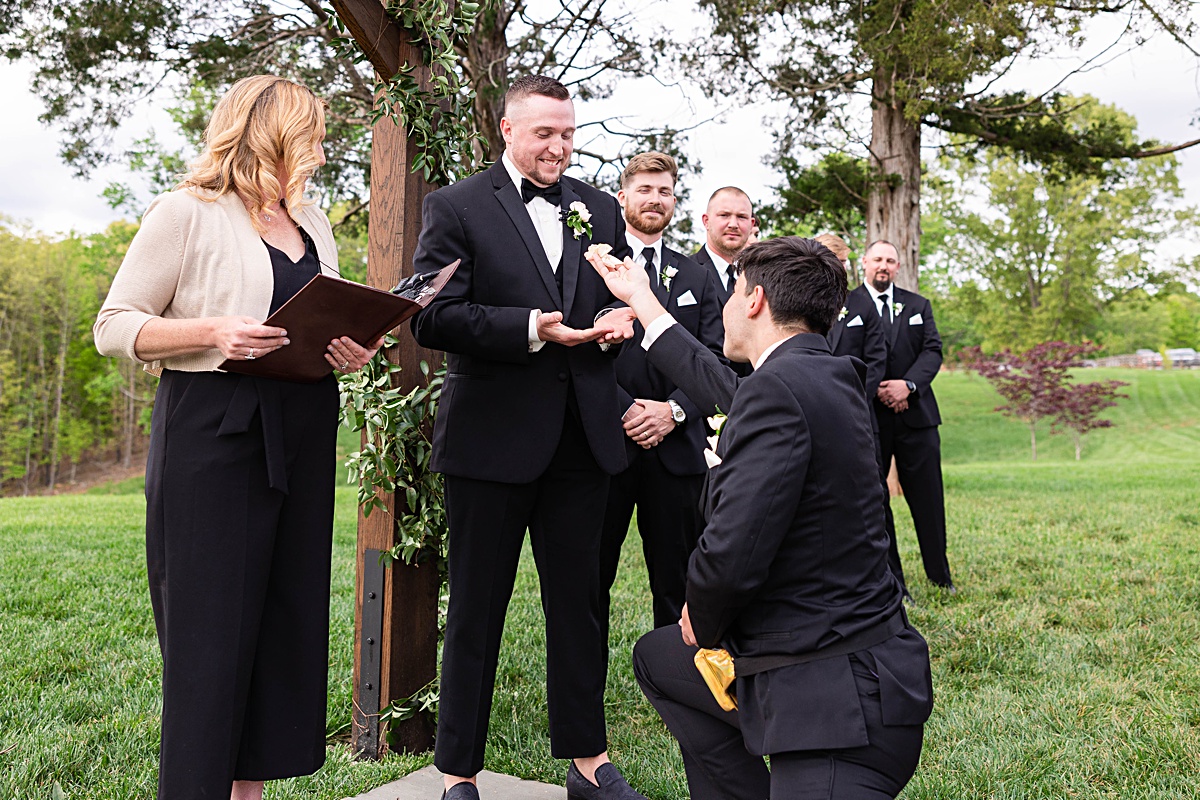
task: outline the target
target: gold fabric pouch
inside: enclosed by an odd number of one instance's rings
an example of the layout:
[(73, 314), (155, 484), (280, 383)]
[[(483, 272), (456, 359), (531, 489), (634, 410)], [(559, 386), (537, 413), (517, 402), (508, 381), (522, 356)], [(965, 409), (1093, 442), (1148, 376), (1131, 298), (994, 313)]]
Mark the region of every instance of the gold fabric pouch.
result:
[(694, 662), (703, 679), (721, 708), (726, 711), (736, 710), (737, 703), (733, 688), (735, 679), (734, 662), (728, 651), (723, 649), (707, 649), (701, 648), (694, 654)]

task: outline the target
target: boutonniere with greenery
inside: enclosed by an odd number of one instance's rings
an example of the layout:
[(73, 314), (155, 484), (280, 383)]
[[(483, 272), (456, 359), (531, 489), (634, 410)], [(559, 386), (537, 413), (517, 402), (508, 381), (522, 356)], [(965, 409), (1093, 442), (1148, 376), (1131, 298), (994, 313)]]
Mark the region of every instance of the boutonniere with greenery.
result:
[(718, 465), (722, 462), (721, 458), (716, 454), (720, 433), (727, 418), (725, 414), (721, 413), (718, 408), (716, 414), (707, 418), (708, 426), (714, 431), (714, 435), (707, 437), (707, 442), (710, 446), (704, 452), (705, 462), (710, 469)]
[(672, 265), (665, 266), (660, 274), (660, 280), (664, 288), (669, 291), (673, 277), (678, 273), (678, 269)]
[(564, 218), (567, 225), (574, 233), (574, 238), (578, 239), (581, 235), (585, 234), (590, 238), (592, 235), (592, 226), (590, 225), (591, 213), (583, 202), (579, 201), (575, 201), (570, 204), (569, 209)]
[(848, 309), (844, 306), (840, 310), (839, 315), (838, 313), (837, 321), (842, 321), (846, 317), (848, 313)]
[(891, 307), (893, 314), (893, 320), (897, 317), (902, 313), (904, 308), (904, 304), (899, 302), (892, 302)]

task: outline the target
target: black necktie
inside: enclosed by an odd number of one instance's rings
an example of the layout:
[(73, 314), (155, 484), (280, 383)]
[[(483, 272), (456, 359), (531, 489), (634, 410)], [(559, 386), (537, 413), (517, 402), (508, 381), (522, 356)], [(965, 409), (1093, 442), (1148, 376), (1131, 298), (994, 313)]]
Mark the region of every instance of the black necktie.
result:
[(561, 182), (556, 182), (548, 187), (542, 187), (537, 185), (525, 178), (522, 178), (521, 191), (523, 202), (527, 204), (536, 197), (541, 196), (552, 205), (561, 205), (562, 195), (562, 191)]
[(890, 335), (893, 322), (892, 315), (892, 311), (887, 295), (881, 295), (879, 299), (881, 303), (881, 315), (884, 327), (885, 335)]
[(654, 265), (655, 251), (653, 247), (645, 247), (642, 253), (645, 263), (645, 270), (649, 276), (652, 288), (656, 288), (660, 281), (660, 277)]

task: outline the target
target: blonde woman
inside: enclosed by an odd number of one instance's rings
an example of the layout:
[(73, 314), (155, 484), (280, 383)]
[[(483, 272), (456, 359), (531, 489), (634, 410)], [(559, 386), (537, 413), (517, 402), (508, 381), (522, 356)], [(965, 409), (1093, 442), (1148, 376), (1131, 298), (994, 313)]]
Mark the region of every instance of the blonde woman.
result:
[(323, 163), (324, 106), (307, 88), (274, 76), (254, 76), (237, 82), (217, 104), (205, 134), (205, 150), (176, 189), (157, 198), (147, 211), (94, 326), (96, 346), (104, 355), (123, 355), (162, 373), (153, 412), (146, 481), (148, 577), (163, 662), (163, 705), (158, 796), (161, 800), (232, 797), (236, 800), (261, 799), (264, 781), (312, 773), (324, 762), (330, 563), (338, 392), (334, 371), (355, 372), (375, 354), (380, 342), (362, 345), (344, 337), (329, 344), (330, 376), (315, 384), (299, 384), (217, 371), (223, 359), (253, 359), (289, 344), (287, 331), (260, 323), (320, 271), (336, 274), (337, 252), (329, 221), (303, 196), (309, 176)]

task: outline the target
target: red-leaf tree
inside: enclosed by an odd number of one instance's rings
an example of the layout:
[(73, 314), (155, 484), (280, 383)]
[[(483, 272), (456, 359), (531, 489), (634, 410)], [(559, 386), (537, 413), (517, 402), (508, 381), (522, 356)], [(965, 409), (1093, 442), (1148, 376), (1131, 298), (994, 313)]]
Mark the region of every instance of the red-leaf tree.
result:
[(1050, 418), (1053, 432), (1070, 431), (1075, 436), (1076, 458), (1080, 457), (1082, 435), (1095, 428), (1111, 426), (1111, 421), (1098, 419), (1099, 412), (1116, 404), (1117, 389), (1126, 383), (1113, 380), (1069, 385), (1071, 367), (1079, 366), (1082, 358), (1099, 348), (1091, 343), (1074, 345), (1059, 341), (1040, 343), (1021, 354), (1006, 350), (992, 354), (985, 354), (977, 347), (963, 351), (960, 357), (967, 367), (981, 374), (1007, 402), (994, 410), (1024, 422), (1030, 427), (1032, 459), (1037, 459), (1036, 429), (1039, 421)]
[(1098, 418), (1099, 411), (1115, 406), (1117, 398), (1129, 396), (1118, 391), (1129, 383), (1115, 379), (1095, 382), (1075, 384), (1063, 388), (1063, 397), (1052, 423), (1052, 433), (1069, 432), (1073, 437), (1076, 461), (1081, 459), (1082, 436), (1093, 429), (1111, 427), (1113, 421)]

